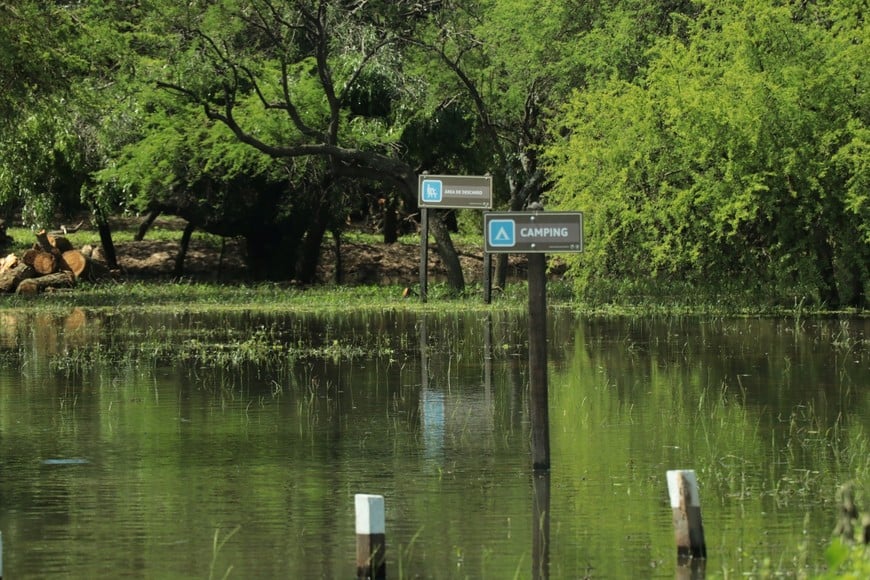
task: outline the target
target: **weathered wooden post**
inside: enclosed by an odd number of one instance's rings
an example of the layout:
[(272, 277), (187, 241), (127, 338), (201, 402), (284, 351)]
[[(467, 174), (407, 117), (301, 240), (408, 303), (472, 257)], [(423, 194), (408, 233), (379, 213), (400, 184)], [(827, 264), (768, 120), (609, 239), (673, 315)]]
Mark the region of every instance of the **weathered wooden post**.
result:
[(2, 532), (0, 532), (0, 580), (2, 580), (3, 574), (3, 560), (2, 555), (3, 549), (2, 536)]
[(419, 274), (420, 280), (420, 298), (423, 303), (427, 302), (428, 272), (428, 232), (429, 228), (428, 215), (428, 209), (425, 207), (421, 207), (421, 237), (420, 260), (420, 270)]
[(696, 476), (694, 470), (668, 470), (667, 478), (670, 501), (673, 512), (673, 519), (678, 558), (678, 563), (683, 564), (695, 559), (706, 559), (706, 549), (701, 514), (699, 491)]
[(529, 356), (530, 398), (530, 423), (532, 434), (532, 450), (533, 470), (546, 470), (550, 468), (549, 422), (548, 416), (547, 335), (546, 276), (546, 262), (545, 255), (541, 253), (531, 253), (526, 256), (528, 260)]
[(386, 576), (386, 567), (385, 516), (384, 499), (382, 495), (355, 494), (357, 580), (384, 580)]
[(490, 252), (484, 251), (483, 258), (483, 278), (484, 304), (490, 304), (492, 300), (492, 255)]

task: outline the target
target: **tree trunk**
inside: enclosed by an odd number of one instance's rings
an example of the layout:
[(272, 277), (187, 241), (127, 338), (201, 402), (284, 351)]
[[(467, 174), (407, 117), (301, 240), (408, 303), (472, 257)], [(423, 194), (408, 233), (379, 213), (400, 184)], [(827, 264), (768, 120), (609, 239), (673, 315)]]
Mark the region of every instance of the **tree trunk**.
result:
[(0, 273), (1, 273), (14, 267), (20, 263), (16, 255), (14, 253), (8, 255), (0, 261)]
[(337, 286), (343, 283), (343, 271), (342, 248), (341, 232), (337, 229), (333, 229), (332, 234), (334, 245), (335, 262), (334, 263), (334, 282)]
[(118, 269), (117, 256), (111, 233), (111, 229), (107, 221), (103, 216), (101, 212), (97, 212), (95, 216), (98, 226), (98, 230), (105, 260), (109, 269)]
[(188, 222), (186, 225), (182, 235), (179, 252), (176, 258), (174, 271), (174, 275), (178, 277), (182, 276), (184, 272), (184, 263), (187, 251), (188, 251), (190, 241), (195, 227), (192, 222)]
[(839, 259), (845, 276), (843, 294), (843, 304), (858, 309), (865, 309), (868, 305), (867, 288), (870, 283), (870, 245), (858, 242), (857, 247), (844, 249)]
[(32, 267), (37, 255), (42, 251), (35, 248), (30, 248), (23, 253), (21, 261), (27, 265)]
[(304, 284), (312, 283), (316, 277), (316, 270), (319, 263), (322, 244), (327, 227), (323, 214), (328, 210), (321, 206), (315, 214), (314, 219), (307, 229), (306, 235), (302, 243), (301, 250), (302, 252), (299, 258), (296, 269), (296, 279)]
[(14, 242), (14, 239), (8, 235), (7, 230), (7, 226), (4, 219), (0, 219), (0, 248), (1, 248)]
[(287, 280), (295, 276), (295, 264), (300, 242), (298, 230), (291, 224), (265, 224), (260, 228), (245, 233), (246, 251), (246, 262), (252, 277), (257, 280)]
[(146, 218), (140, 225), (138, 229), (137, 233), (134, 237), (134, 241), (142, 241), (144, 238), (147, 232), (153, 224), (157, 217), (160, 215), (161, 211), (157, 209), (155, 209), (150, 212)]
[(76, 280), (81, 280), (96, 281), (110, 277), (110, 273), (103, 265), (91, 260), (81, 252), (77, 250), (70, 250), (62, 253), (62, 261), (73, 274)]
[(7, 293), (14, 292), (17, 288), (21, 281), (38, 275), (33, 269), (23, 262), (3, 271), (0, 275), (0, 292)]
[(442, 212), (438, 210), (429, 211), (430, 221), (430, 229), (436, 242), (436, 248), (446, 270), (448, 284), (450, 288), (454, 293), (458, 294), (464, 291), (465, 287), (464, 278), (460, 261), (454, 245), (447, 229), (442, 219)]
[(16, 289), (16, 294), (22, 294), (31, 295), (43, 292), (49, 289), (60, 288), (72, 288), (75, 284), (74, 278), (71, 272), (59, 272), (49, 275), (25, 279), (20, 282)]
[(394, 196), (391, 195), (386, 198), (383, 208), (383, 223), (382, 228), (383, 242), (386, 244), (391, 244), (398, 241), (398, 219), (397, 204)]
[(54, 273), (58, 270), (58, 261), (55, 255), (51, 253), (39, 250), (33, 258), (32, 268), (40, 275), (48, 275)]
[(65, 252), (73, 249), (73, 245), (66, 237), (60, 236), (55, 236), (49, 235), (48, 238), (50, 244), (61, 254)]
[(44, 228), (35, 234), (39, 247), (45, 252), (51, 252), (54, 248), (50, 241), (47, 233)]
[(819, 289), (820, 297), (824, 305), (830, 309), (835, 309), (840, 306), (840, 302), (837, 287), (835, 270), (833, 260), (833, 249), (829, 241), (826, 237), (820, 237), (817, 242), (817, 265), (821, 279), (821, 284)]
[(220, 280), (223, 274), (223, 266), (225, 257), (226, 247), (226, 237), (222, 235), (221, 240), (221, 247), (218, 264), (217, 271), (217, 279)]

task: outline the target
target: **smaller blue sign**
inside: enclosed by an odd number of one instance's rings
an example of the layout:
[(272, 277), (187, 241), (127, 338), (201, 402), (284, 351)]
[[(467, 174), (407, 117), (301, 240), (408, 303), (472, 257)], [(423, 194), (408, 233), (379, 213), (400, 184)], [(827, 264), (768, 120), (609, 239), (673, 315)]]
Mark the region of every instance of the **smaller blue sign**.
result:
[(488, 236), (488, 242), (491, 247), (513, 247), (516, 243), (516, 222), (512, 219), (494, 219), (489, 221)]
[(424, 180), (422, 182), (422, 199), (424, 203), (440, 203), (443, 198), (443, 186), (441, 180)]

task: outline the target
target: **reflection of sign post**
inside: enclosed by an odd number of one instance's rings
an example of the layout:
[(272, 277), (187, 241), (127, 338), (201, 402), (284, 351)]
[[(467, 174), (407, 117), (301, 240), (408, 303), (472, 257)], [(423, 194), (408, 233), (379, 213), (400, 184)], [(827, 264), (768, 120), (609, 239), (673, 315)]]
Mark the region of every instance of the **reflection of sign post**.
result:
[(485, 235), (485, 251), (496, 253), (536, 253), (583, 252), (583, 214), (579, 212), (515, 212), (499, 213), (489, 212), (484, 215)]
[(420, 271), (420, 299), (426, 303), (427, 295), (428, 230), (428, 208), (438, 208), (449, 209), (453, 208), (490, 209), (492, 205), (492, 176), (466, 176), (421, 174), (418, 178), (418, 204), (421, 209), (421, 248)]

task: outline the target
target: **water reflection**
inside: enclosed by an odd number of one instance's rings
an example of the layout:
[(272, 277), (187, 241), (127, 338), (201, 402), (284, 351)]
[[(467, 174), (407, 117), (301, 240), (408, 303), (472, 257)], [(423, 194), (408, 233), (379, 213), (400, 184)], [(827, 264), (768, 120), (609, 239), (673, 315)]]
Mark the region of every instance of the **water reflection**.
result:
[(549, 471), (536, 470), (533, 474), (533, 498), (532, 521), (533, 525), (532, 536), (532, 578), (536, 580), (549, 580), (550, 558), (550, 475)]
[[(483, 353), (482, 382), (477, 383), (464, 377), (466, 370), (473, 373), (475, 365), (469, 367), (463, 356), (456, 354), (448, 356), (446, 370), (442, 364), (434, 367), (430, 364), (430, 322), (425, 316), (418, 321), (421, 377), (420, 411), (426, 457), (436, 461), (435, 468), (439, 468), (445, 457), (445, 445), (450, 445), (456, 440), (467, 453), (470, 446), (479, 444), (485, 448), (490, 446), (495, 433), (495, 407), (492, 395), (493, 368), (492, 317), (488, 315), (482, 319), (483, 329)], [(463, 373), (458, 380), (454, 380), (454, 372)]]
[[(515, 313), (415, 315), (398, 312), (330, 317), (258, 313), (126, 314), (72, 310), (47, 314), (0, 312), (0, 528), (7, 543), (7, 575), (18, 578), (134, 576), (199, 577), (232, 569), (232, 577), (350, 577), (354, 566), (353, 495), (359, 492), (382, 493), (387, 499), (388, 569), (423, 578), (479, 578), (674, 577), (677, 568), (664, 472), (677, 467), (696, 468), (704, 497), (711, 565), (729, 575), (754, 575), (766, 557), (789, 576), (791, 557), (802, 553), (811, 569), (819, 569), (832, 524), (825, 496), (867, 463), (861, 436), (870, 426), (868, 319), (779, 320), (775, 319), (585, 319), (557, 311), (550, 322), (550, 411), (553, 471), (545, 478), (532, 473), (529, 451), (526, 320)], [(239, 531), (215, 554), (212, 543), (238, 527)]]

